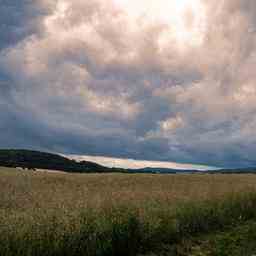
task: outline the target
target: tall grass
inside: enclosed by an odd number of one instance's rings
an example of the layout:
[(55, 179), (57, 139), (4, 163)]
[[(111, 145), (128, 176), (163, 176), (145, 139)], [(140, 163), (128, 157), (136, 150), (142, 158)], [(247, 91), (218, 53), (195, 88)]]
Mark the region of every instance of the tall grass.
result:
[[(8, 193), (0, 198), (0, 255), (9, 256), (56, 256), (64, 255), (71, 256), (81, 255), (90, 256), (126, 256), (141, 255), (156, 251), (164, 245), (172, 246), (192, 236), (210, 233), (214, 231), (221, 230), (231, 226), (235, 226), (248, 220), (256, 220), (256, 191), (245, 186), (245, 192), (241, 193), (226, 192), (220, 197), (214, 196), (201, 200), (170, 200), (155, 198), (133, 202), (112, 194), (112, 197), (120, 202), (106, 201), (99, 206), (95, 197), (94, 202), (82, 203), (88, 199), (84, 193), (79, 193), (86, 188), (80, 187), (82, 179), (91, 179), (91, 176), (77, 176), (74, 184), (74, 176), (59, 176), (27, 174), (21, 177), (18, 173), (6, 173), (0, 175), (5, 188), (1, 190)], [(70, 202), (70, 194), (65, 194), (63, 188), (70, 191), (76, 195), (80, 195), (79, 200)], [(143, 180), (148, 178), (145, 176), (123, 176), (128, 179)], [(191, 181), (191, 177), (183, 176), (180, 181), (188, 179), (187, 187)], [(173, 177), (167, 176), (162, 180), (171, 179), (170, 184), (173, 184)], [(59, 193), (60, 187), (63, 194), (62, 201)], [(134, 189), (139, 189), (133, 184), (129, 185)], [(96, 180), (92, 179), (90, 183), (96, 184)], [(100, 188), (106, 192), (106, 185)], [(116, 175), (113, 180), (119, 181)], [(178, 188), (181, 183), (174, 185)], [(216, 191), (219, 188), (216, 182)], [(51, 200), (55, 197), (56, 202)], [(159, 177), (155, 176), (157, 182)], [(112, 176), (105, 176), (106, 179)], [(202, 176), (202, 180), (206, 178)]]
[(44, 216), (35, 211), (33, 216), (1, 216), (0, 243), (0, 255), (11, 256), (17, 255), (28, 256), (41, 255), (48, 256), (67, 255), (71, 256), (76, 255), (94, 256), (107, 255), (130, 256), (157, 250), (162, 244), (173, 245), (186, 238), (191, 236), (223, 229), (230, 226), (237, 225), (247, 220), (256, 219), (256, 193), (249, 193), (247, 194), (228, 197), (222, 201), (218, 201), (206, 202), (198, 204), (187, 204), (173, 211), (173, 208), (169, 209), (167, 205), (163, 205), (154, 211), (154, 215), (141, 215), (140, 210), (135, 208), (124, 207), (120, 208), (111, 208), (99, 211), (87, 210), (77, 213), (73, 216), (61, 216), (60, 213)]

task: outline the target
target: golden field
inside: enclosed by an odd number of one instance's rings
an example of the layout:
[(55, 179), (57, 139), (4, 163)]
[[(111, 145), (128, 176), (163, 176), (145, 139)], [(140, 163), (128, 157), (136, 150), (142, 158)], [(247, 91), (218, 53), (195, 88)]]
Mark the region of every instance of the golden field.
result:
[(238, 223), (240, 219), (245, 221), (254, 219), (254, 208), (256, 204), (256, 175), (213, 175), (205, 174), (185, 175), (109, 174), (69, 174), (54, 172), (31, 172), (19, 171), (14, 169), (0, 168), (0, 188), (1, 192), (0, 203), (0, 255), (122, 255), (133, 255), (155, 251), (162, 242), (166, 244), (174, 244), (184, 237), (213, 230), (221, 229), (234, 223)]
[(6, 211), (19, 210), (28, 210), (47, 207), (58, 208), (70, 208), (74, 209), (87, 207), (100, 208), (110, 205), (131, 204), (136, 206), (140, 206), (152, 202), (156, 202), (174, 205), (179, 202), (198, 201), (221, 198), (227, 194), (249, 191), (256, 189), (256, 175), (212, 175), (208, 174), (202, 175), (197, 174), (193, 175), (179, 174), (175, 175), (119, 174), (68, 174), (55, 172), (51, 173), (47, 172), (24, 172), (13, 169), (0, 168), (0, 187), (2, 196), (0, 200), (1, 209)]

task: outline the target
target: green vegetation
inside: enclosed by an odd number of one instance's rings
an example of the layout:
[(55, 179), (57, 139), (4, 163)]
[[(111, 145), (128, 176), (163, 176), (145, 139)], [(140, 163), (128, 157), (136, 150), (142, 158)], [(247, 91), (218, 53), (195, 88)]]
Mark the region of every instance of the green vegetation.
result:
[(60, 155), (42, 152), (25, 150), (0, 150), (0, 166), (11, 167), (16, 168), (14, 167), (19, 167), (31, 169), (43, 169), (56, 170), (68, 172), (88, 173), (95, 172), (107, 172), (122, 171), (117, 169), (108, 168), (95, 163), (86, 161), (77, 162), (69, 159)]
[(157, 253), (150, 253), (145, 256), (170, 256), (174, 255), (183, 256), (187, 255), (192, 256), (254, 256), (256, 251), (256, 224), (255, 220), (243, 223), (239, 223), (239, 225), (232, 228), (227, 229), (224, 231), (213, 232), (210, 234), (204, 234), (200, 236), (194, 236), (187, 239), (182, 240), (181, 242), (174, 245), (163, 245)]
[(205, 241), (203, 241), (200, 249), (205, 255), (209, 255), (230, 256), (228, 255), (237, 256), (250, 256), (255, 255), (256, 249), (256, 223), (252, 221), (231, 230), (227, 232), (223, 232), (210, 237)]
[(249, 256), (256, 252), (255, 244), (256, 240), (256, 175), (142, 175), (115, 174), (73, 174), (30, 172), (19, 172), (15, 170), (2, 168), (0, 172), (0, 255), (10, 256), (15, 255), (34, 256), (76, 255), (101, 256), (116, 255), (120, 256), (145, 255), (194, 255), (238, 255)]

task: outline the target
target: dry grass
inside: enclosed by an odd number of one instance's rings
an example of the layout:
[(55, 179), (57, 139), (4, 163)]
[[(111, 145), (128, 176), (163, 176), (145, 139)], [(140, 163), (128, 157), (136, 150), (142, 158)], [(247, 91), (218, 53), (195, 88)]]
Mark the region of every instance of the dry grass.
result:
[[(135, 249), (127, 250), (125, 255), (133, 255), (139, 244), (152, 243), (147, 247), (152, 249), (159, 240), (162, 234), (168, 240), (176, 239), (178, 233), (194, 233), (202, 231), (207, 231), (205, 226), (200, 225), (210, 218), (221, 226), (221, 222), (231, 224), (222, 217), (229, 214), (238, 219), (240, 213), (238, 212), (233, 216), (231, 210), (237, 209), (249, 219), (251, 212), (247, 214), (243, 208), (248, 208), (249, 202), (254, 204), (254, 197), (248, 200), (248, 205), (243, 205), (244, 199), (236, 200), (225, 212), (216, 208), (217, 214), (213, 213), (214, 209), (211, 204), (206, 211), (202, 210), (200, 202), (206, 201), (217, 202), (222, 201), (232, 194), (256, 191), (256, 175), (149, 175), (143, 174), (139, 175), (115, 174), (77, 174), (22, 172), (12, 169), (0, 168), (0, 223), (1, 227), (0, 238), (0, 254), (7, 255), (42, 255), (42, 250), (47, 255), (72, 255), (76, 255), (78, 248), (83, 251), (84, 255), (119, 255), (120, 243), (123, 250), (127, 246)], [(179, 226), (179, 230), (173, 228), (173, 219), (179, 216), (180, 223), (187, 223)], [(190, 205), (186, 210), (177, 215), (176, 209), (182, 209), (183, 205)], [(133, 246), (122, 242), (134, 239)], [(85, 248), (82, 248), (79, 239), (84, 240)], [(208, 228), (214, 228), (215, 223), (210, 223)], [(202, 216), (195, 220), (195, 214)], [(139, 236), (135, 240), (134, 232)], [(71, 241), (69, 237), (77, 237)], [(94, 234), (95, 241), (90, 237)], [(97, 253), (96, 248), (101, 248)], [(139, 234), (143, 229), (143, 235)], [(123, 241), (119, 240), (123, 235)], [(142, 249), (146, 251), (146, 245)], [(198, 208), (193, 207), (200, 204)], [(73, 247), (69, 249), (68, 244)]]
[(169, 204), (175, 204), (178, 202), (187, 202), (221, 198), (227, 194), (247, 191), (256, 189), (256, 175), (149, 175), (143, 174), (139, 175), (117, 174), (75, 174), (22, 172), (11, 169), (2, 168), (0, 171), (0, 191), (1, 195), (0, 202), (0, 208), (6, 210), (29, 210), (35, 208), (55, 208), (64, 207), (77, 208), (90, 206), (94, 208), (100, 208), (108, 205), (131, 204), (137, 206), (143, 205), (149, 202), (159, 202)]

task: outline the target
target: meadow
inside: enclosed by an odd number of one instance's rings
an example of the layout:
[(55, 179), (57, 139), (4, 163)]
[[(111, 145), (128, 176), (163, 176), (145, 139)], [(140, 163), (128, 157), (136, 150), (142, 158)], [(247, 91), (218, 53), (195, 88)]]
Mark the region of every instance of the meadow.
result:
[(256, 252), (256, 179), (256, 175), (212, 175), (208, 174), (182, 175), (114, 174), (74, 174), (20, 171), (14, 169), (0, 168), (0, 255), (11, 256), (18, 255), (25, 256), (56, 256), (65, 255), (106, 256), (114, 255), (118, 256), (149, 255), (238, 255), (251, 255)]

